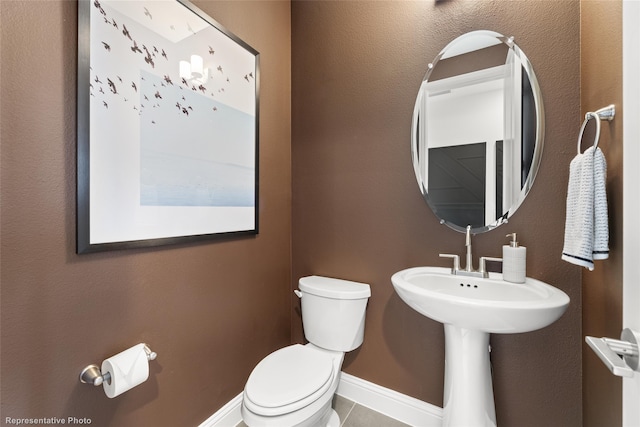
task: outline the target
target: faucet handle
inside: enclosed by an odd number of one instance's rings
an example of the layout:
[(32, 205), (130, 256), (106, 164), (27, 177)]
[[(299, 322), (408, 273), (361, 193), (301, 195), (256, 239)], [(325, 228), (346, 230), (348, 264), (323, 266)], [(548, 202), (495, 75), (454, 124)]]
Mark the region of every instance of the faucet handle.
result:
[(488, 277), (488, 273), (486, 269), (486, 261), (490, 261), (501, 262), (503, 261), (502, 258), (490, 257), (480, 257), (479, 260), (479, 272), (483, 274), (483, 277)]
[(455, 274), (455, 272), (460, 270), (460, 259), (459, 255), (451, 254), (444, 254), (442, 253), (438, 256), (445, 258), (452, 258), (453, 260), (453, 264), (452, 273)]

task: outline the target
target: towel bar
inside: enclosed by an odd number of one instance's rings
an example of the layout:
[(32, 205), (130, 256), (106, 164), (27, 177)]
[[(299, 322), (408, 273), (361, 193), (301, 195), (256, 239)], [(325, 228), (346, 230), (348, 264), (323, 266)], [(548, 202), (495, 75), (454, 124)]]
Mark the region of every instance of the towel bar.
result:
[(584, 131), (586, 127), (589, 120), (593, 118), (596, 122), (596, 134), (593, 146), (597, 147), (599, 141), (601, 120), (603, 119), (610, 121), (615, 117), (615, 104), (610, 105), (602, 108), (594, 112), (587, 112), (585, 115), (585, 119), (581, 127), (579, 134), (577, 145), (577, 151), (579, 155), (581, 151), (580, 149)]

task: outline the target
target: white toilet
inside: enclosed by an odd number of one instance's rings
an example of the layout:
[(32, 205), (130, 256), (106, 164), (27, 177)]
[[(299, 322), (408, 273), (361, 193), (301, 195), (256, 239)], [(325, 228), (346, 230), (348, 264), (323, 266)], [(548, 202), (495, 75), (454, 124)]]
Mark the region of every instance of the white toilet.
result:
[(314, 276), (299, 279), (299, 290), (294, 291), (300, 298), (304, 332), (309, 343), (305, 345), (296, 344), (277, 350), (266, 357), (254, 368), (245, 386), (241, 411), (244, 422), (251, 427), (339, 427), (341, 421), (331, 406), (333, 397), (339, 382), (344, 353), (360, 346), (363, 341), (366, 305), (371, 294), (369, 285), (345, 280)]

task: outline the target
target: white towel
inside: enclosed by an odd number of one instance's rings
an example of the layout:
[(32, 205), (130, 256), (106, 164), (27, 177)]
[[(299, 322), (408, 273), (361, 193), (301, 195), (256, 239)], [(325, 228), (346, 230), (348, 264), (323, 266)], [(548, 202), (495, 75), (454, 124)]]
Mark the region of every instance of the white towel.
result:
[(576, 156), (570, 164), (570, 173), (566, 204), (566, 217), (564, 243), (562, 258), (564, 260), (593, 270), (594, 266), (593, 259), (608, 259), (608, 213), (606, 193), (606, 161), (603, 154), (599, 148), (590, 147), (583, 153)]
[(606, 189), (607, 167), (606, 160), (601, 150), (597, 147), (594, 153), (594, 236), (593, 259), (598, 260), (607, 259), (609, 256), (609, 244), (608, 209)]

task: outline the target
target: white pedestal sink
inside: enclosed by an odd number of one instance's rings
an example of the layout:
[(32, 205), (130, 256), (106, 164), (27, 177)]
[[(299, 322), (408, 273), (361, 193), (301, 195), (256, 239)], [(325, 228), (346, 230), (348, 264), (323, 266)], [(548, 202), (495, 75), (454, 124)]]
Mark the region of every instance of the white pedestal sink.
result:
[(465, 277), (451, 274), (451, 269), (436, 267), (418, 267), (406, 269), (394, 274), (391, 279), (396, 291), (403, 301), (420, 313), (445, 325), (445, 370), (443, 427), (496, 426), (496, 422), (489, 355), (489, 333), (517, 333), (531, 331), (545, 327), (556, 321), (565, 312), (570, 300), (564, 292), (543, 282), (528, 277), (523, 285), (503, 281), (501, 274), (490, 274), (489, 278)]

